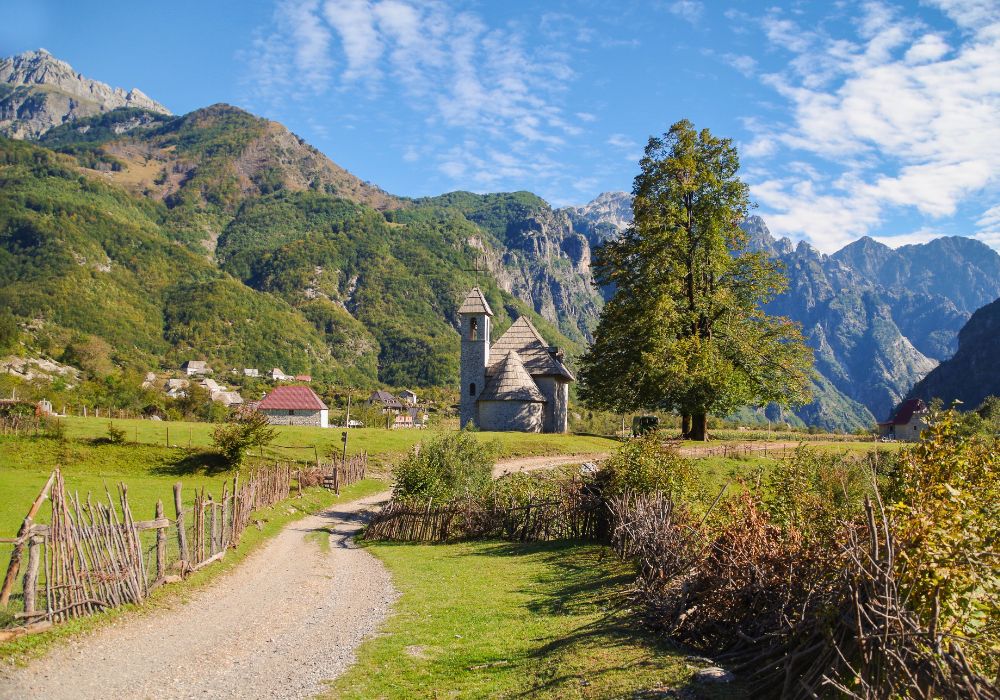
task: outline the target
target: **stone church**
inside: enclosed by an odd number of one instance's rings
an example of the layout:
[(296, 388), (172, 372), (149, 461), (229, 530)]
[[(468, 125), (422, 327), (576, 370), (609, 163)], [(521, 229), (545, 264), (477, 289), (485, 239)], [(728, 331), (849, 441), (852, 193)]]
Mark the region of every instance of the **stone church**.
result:
[(557, 347), (549, 346), (527, 317), (520, 317), (491, 347), (490, 340), (492, 310), (479, 288), (473, 288), (459, 309), (461, 325), (461, 380), (460, 419), (463, 427), (470, 422), (481, 430), (563, 433), (567, 430), (568, 386), (575, 378), (563, 363), (564, 355)]

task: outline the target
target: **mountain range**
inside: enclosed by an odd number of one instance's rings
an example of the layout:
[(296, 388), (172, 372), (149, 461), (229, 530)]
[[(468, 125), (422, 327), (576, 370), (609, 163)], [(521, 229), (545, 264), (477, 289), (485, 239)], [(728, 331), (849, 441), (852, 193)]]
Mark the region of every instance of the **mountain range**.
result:
[[(176, 117), (137, 90), (127, 92), (87, 79), (42, 50), (0, 61), (0, 132), (19, 140), (0, 139), (0, 308), (11, 308), (27, 331), (29, 349), (84, 367), (102, 353), (117, 365), (145, 370), (197, 357), (222, 365), (272, 367), (356, 385), (450, 385), (457, 379), (457, 307), (469, 287), (478, 283), (496, 312), (498, 333), (517, 315), (528, 314), (550, 342), (565, 347), (570, 357), (583, 351), (610, 291), (594, 287), (590, 251), (631, 223), (631, 199), (626, 193), (604, 193), (585, 206), (557, 209), (528, 192), (485, 194), (458, 192), (418, 199), (395, 196), (349, 173), (281, 125), (227, 105), (215, 105)], [(866, 237), (827, 257), (809, 246), (775, 239), (759, 217), (744, 222), (753, 244), (780, 259), (789, 274), (789, 291), (771, 303), (771, 310), (800, 322), (817, 355), (816, 400), (789, 418), (825, 427), (848, 429), (869, 425), (883, 416), (930, 370), (957, 351), (959, 330), (976, 309), (1000, 297), (1000, 255), (974, 239), (950, 238), (894, 250)]]

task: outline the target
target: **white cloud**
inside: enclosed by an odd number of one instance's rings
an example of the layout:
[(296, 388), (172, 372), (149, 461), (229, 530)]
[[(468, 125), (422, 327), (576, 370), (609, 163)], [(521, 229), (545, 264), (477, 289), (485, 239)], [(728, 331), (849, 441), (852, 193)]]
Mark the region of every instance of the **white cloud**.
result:
[(913, 232), (891, 236), (873, 236), (874, 240), (894, 248), (898, 248), (905, 245), (924, 244), (946, 235), (932, 229), (921, 229)]
[(981, 228), (973, 237), (989, 245), (995, 249), (1000, 250), (1000, 205), (996, 205), (984, 211), (975, 224)]
[(742, 74), (747, 77), (752, 76), (755, 71), (758, 62), (751, 56), (728, 53), (723, 55), (725, 62)]
[(697, 0), (678, 0), (669, 5), (667, 9), (671, 13), (692, 24), (697, 24), (702, 16), (704, 9), (703, 4)]
[[(258, 37), (248, 54), (256, 100), (278, 105), (303, 90), (296, 80), (313, 75), (316, 91), (332, 89), (347, 99), (380, 99), (380, 110), (395, 103), (413, 112), (425, 130), (453, 129), (463, 145), (442, 151), (440, 143), (420, 150), (420, 157), (435, 163), (438, 171), (451, 178), (471, 177), (500, 183), (502, 177), (558, 177), (567, 187), (573, 175), (555, 166), (547, 152), (584, 133), (583, 124), (597, 119), (592, 113), (563, 112), (562, 103), (567, 84), (575, 78), (564, 43), (538, 41), (524, 22), (491, 26), (479, 15), (439, 0), (280, 0), (269, 32)], [(569, 32), (576, 42), (586, 38), (587, 26), (567, 15), (544, 14), (535, 30), (542, 33)], [(503, 162), (507, 156), (522, 159), (519, 169)]]
[(775, 10), (761, 21), (770, 40), (793, 55), (786, 69), (762, 78), (790, 103), (790, 123), (747, 124), (756, 135), (744, 152), (749, 158), (794, 157), (797, 152), (819, 160), (834, 175), (822, 183), (809, 176), (772, 177), (751, 183), (753, 193), (770, 211), (764, 213), (775, 233), (809, 238), (820, 249), (829, 251), (850, 238), (877, 230), (891, 209), (911, 210), (932, 220), (953, 215), (965, 199), (1000, 186), (1000, 17), (984, 4), (938, 0), (938, 4), (967, 31), (954, 48), (912, 18), (903, 17), (891, 6), (869, 1), (856, 22), (855, 37), (828, 36), (818, 29), (807, 29)]

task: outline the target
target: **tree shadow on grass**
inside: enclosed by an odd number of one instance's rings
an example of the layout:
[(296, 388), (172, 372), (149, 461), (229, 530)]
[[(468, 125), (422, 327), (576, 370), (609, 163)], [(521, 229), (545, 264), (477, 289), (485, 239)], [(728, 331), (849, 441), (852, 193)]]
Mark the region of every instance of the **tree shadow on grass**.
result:
[(177, 459), (160, 465), (150, 470), (154, 474), (164, 476), (180, 476), (203, 475), (214, 476), (231, 470), (230, 465), (220, 453), (209, 450), (194, 450), (187, 452)]
[[(620, 562), (610, 548), (583, 542), (563, 541), (542, 543), (498, 543), (486, 552), (494, 556), (540, 555), (545, 567), (528, 592), (533, 597), (526, 607), (534, 613), (547, 616), (582, 615), (593, 618), (564, 634), (537, 640), (542, 643), (528, 654), (534, 664), (551, 664), (554, 669), (562, 669), (559, 660), (561, 656), (592, 655), (594, 662), (587, 666), (585, 673), (559, 672), (519, 696), (528, 697), (576, 684), (598, 685), (602, 675), (641, 670), (644, 666), (654, 676), (664, 656), (672, 657), (682, 675), (691, 660), (699, 667), (706, 665), (704, 660), (694, 658), (693, 652), (646, 628), (628, 595), (636, 574)], [(706, 685), (689, 679), (665, 685), (657, 684), (627, 693), (628, 698), (730, 698), (747, 697), (738, 685)], [(613, 691), (607, 697), (621, 697), (620, 691)], [(640, 658), (635, 658), (636, 648), (642, 650)], [(595, 693), (586, 697), (604, 697)], [(625, 653), (632, 658), (624, 662)]]

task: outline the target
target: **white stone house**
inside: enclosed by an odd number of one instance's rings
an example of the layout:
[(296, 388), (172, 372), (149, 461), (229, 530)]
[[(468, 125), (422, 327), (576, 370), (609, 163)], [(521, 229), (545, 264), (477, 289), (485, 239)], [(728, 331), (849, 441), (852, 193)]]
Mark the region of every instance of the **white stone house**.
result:
[(280, 425), (314, 426), (324, 428), (329, 427), (329, 409), (311, 388), (303, 386), (294, 385), (275, 387), (260, 403), (256, 409), (268, 416), (270, 423)]
[(462, 427), (470, 423), (483, 430), (566, 433), (568, 420), (568, 385), (576, 379), (563, 363), (563, 353), (546, 342), (527, 317), (519, 317), (491, 347), (490, 329), (493, 313), (481, 291), (474, 287), (459, 309), (461, 340), (460, 372), (461, 376), (460, 420)]
[(277, 368), (273, 368), (269, 374), (270, 378), (274, 381), (283, 381), (293, 379), (290, 376), (285, 374), (281, 369)]
[(255, 378), (260, 376), (259, 370), (255, 368), (243, 368), (243, 375), (246, 377), (251, 377)]
[(205, 361), (195, 361), (191, 360), (182, 364), (181, 369), (189, 376), (202, 375), (214, 372), (207, 364)]
[(398, 396), (399, 400), (404, 404), (411, 406), (417, 406), (417, 394), (410, 390), (403, 390)]

